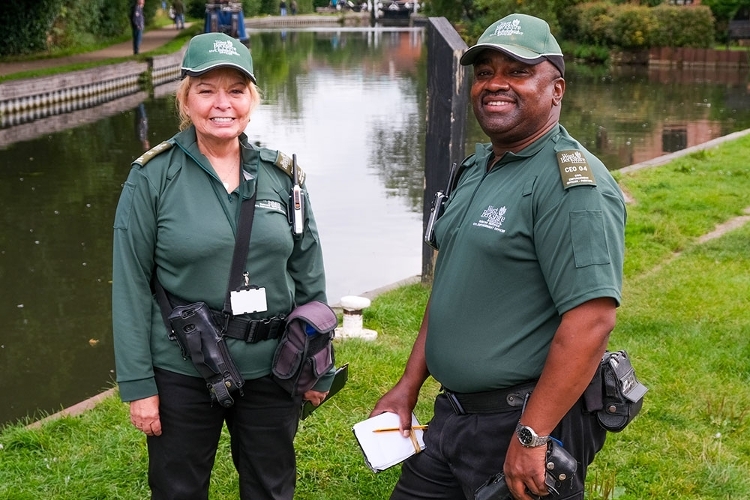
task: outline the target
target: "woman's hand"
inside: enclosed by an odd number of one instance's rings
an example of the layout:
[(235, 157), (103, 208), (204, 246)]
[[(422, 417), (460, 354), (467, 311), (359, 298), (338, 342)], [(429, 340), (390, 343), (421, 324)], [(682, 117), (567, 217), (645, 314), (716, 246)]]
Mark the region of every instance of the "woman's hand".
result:
[(131, 422), (135, 427), (143, 432), (148, 436), (157, 436), (161, 435), (162, 431), (159, 415), (159, 396), (155, 395), (150, 397), (130, 402), (130, 410)]
[(329, 391), (323, 392), (316, 391), (311, 389), (304, 394), (303, 399), (311, 402), (316, 407), (320, 405), (326, 397)]

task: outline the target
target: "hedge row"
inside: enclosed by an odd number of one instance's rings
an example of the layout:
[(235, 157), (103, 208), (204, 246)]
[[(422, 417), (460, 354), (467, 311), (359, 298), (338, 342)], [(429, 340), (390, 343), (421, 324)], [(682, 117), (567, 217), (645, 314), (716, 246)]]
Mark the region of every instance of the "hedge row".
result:
[[(129, 15), (136, 0), (0, 0), (0, 28), (4, 34), (0, 39), (0, 56), (35, 54), (72, 50), (129, 36), (131, 31)], [(242, 4), (245, 17), (279, 14), (279, 0), (239, 0)], [(183, 0), (188, 18), (203, 20), (206, 8), (207, 0)], [(297, 0), (299, 14), (313, 12), (316, 6), (327, 5), (329, 0)], [(147, 25), (162, 5), (161, 0), (146, 0), (144, 9)], [(166, 0), (168, 6), (172, 0)]]
[[(0, 26), (4, 34), (0, 41), (0, 55), (14, 55), (33, 54), (72, 49), (118, 38), (130, 32), (129, 13), (135, 0), (2, 0), (0, 11)], [(150, 1), (145, 4), (145, 17), (150, 20), (158, 7), (158, 1)]]
[(704, 6), (684, 7), (671, 6), (663, 4), (653, 8), (631, 4), (617, 5), (605, 2), (579, 3), (561, 23), (567, 35), (578, 42), (595, 45), (612, 46), (624, 49), (643, 49), (653, 47), (685, 47), (708, 48), (714, 44), (714, 19), (710, 9)]

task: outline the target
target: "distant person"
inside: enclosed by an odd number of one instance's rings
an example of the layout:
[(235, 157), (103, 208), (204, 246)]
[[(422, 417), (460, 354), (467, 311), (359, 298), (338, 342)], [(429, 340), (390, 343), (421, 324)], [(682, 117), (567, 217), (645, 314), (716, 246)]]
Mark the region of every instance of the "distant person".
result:
[(148, 151), (150, 148), (150, 143), (148, 137), (148, 119), (144, 103), (140, 102), (136, 109), (135, 118), (135, 127), (136, 137), (142, 145), (143, 151)]
[(143, 31), (145, 27), (144, 8), (145, 0), (137, 0), (133, 8), (130, 19), (133, 36), (133, 54), (138, 55), (142, 39)]
[[(114, 221), (112, 307), (115, 358), (120, 398), (130, 404), (130, 422), (146, 436), (149, 460), (147, 477), (153, 500), (206, 499), (223, 426), (229, 430), (231, 456), (239, 477), (239, 500), (292, 500), (296, 481), (296, 459), (294, 445), (303, 399), (317, 406), (326, 396), (333, 380), (333, 370), (302, 395), (293, 396), (270, 375), (273, 359), (290, 312), (299, 306), (326, 299), (325, 272), (319, 235), (302, 174), (291, 176), (291, 159), (279, 151), (255, 146), (244, 132), (260, 100), (250, 52), (240, 41), (222, 33), (204, 33), (191, 38), (181, 63), (183, 79), (175, 93), (181, 131), (134, 160), (118, 204)], [(213, 401), (205, 377), (228, 364), (215, 362), (219, 347), (211, 348), (199, 332), (204, 328), (215, 328), (244, 383), (228, 406)], [(200, 304), (214, 319), (199, 323), (202, 327), (182, 330), (192, 336), (182, 346), (173, 340), (174, 330), (167, 327), (153, 293), (163, 289), (172, 305)], [(246, 256), (233, 265), (240, 207), (253, 206), (252, 231)], [(288, 196), (295, 184), (303, 189), (302, 219), (296, 219)], [(246, 277), (248, 286), (232, 293), (232, 301), (226, 303), (229, 273)], [(301, 232), (293, 232), (295, 220), (301, 222)]]
[(287, 14), (287, 5), (285, 1), (283, 0), (280, 3), (280, 15), (282, 16), (286, 16)]
[(174, 13), (174, 20), (176, 29), (180, 30), (184, 28), (184, 5), (182, 0), (174, 0), (172, 4), (172, 8)]
[(291, 12), (291, 13), (293, 16), (297, 14), (298, 5), (296, 0), (291, 0), (290, 6)]

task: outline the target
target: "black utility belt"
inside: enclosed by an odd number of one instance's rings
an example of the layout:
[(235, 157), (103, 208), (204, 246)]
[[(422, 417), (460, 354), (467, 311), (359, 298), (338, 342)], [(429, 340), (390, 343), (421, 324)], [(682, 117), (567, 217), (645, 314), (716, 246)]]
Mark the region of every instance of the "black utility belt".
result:
[[(255, 343), (266, 340), (280, 338), (284, 331), (286, 326), (286, 315), (280, 315), (258, 320), (238, 317), (231, 317), (223, 333), (226, 337), (242, 340), (248, 343)], [(224, 325), (225, 321), (223, 313), (219, 311), (212, 310), (212, 314), (217, 324)]]
[(448, 399), (455, 413), (459, 415), (472, 414), (490, 414), (521, 410), (526, 400), (536, 385), (536, 381), (533, 381), (502, 389), (472, 393), (460, 393), (452, 391), (444, 387), (441, 388), (443, 393)]

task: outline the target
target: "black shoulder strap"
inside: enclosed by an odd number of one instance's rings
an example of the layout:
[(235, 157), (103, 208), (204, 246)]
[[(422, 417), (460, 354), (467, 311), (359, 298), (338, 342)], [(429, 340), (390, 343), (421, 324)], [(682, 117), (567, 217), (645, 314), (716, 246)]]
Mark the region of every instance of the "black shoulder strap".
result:
[(226, 319), (232, 314), (230, 300), (232, 291), (237, 289), (242, 283), (242, 279), (249, 248), (249, 244), (253, 220), (257, 193), (257, 188), (252, 197), (244, 200), (241, 207), (238, 228), (232, 262), (228, 279), (228, 282), (223, 311)]

